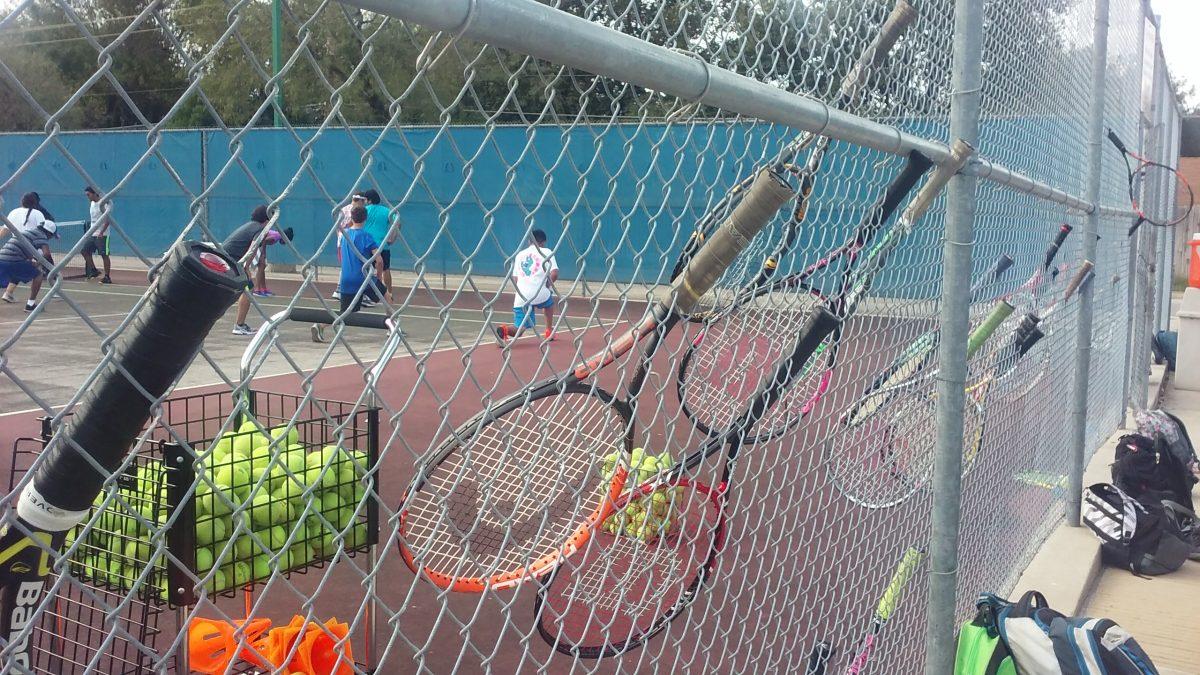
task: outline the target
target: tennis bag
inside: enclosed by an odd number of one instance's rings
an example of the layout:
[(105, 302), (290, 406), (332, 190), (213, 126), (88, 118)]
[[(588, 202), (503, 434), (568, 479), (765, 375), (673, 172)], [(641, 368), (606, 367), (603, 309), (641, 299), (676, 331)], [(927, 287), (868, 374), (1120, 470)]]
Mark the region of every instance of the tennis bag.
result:
[(1161, 434), (1166, 441), (1171, 453), (1184, 469), (1189, 489), (1200, 481), (1195, 472), (1200, 463), (1185, 426), (1181, 419), (1165, 410), (1156, 409), (1152, 410), (1135, 411), (1134, 416), (1139, 433), (1153, 438), (1157, 434)]
[(1158, 671), (1147, 654), (1130, 634), (1111, 620), (1085, 617), (1069, 617), (1049, 607), (1043, 595), (1036, 591), (1028, 591), (1014, 604), (986, 594), (989, 603), (994, 603), (1000, 637), (1011, 653), (1019, 675), (1157, 675)]
[(997, 612), (1008, 603), (990, 594), (982, 594), (976, 603), (977, 611), (975, 617), (960, 628), (957, 644), (954, 675), (1016, 675), (1017, 671), (1012, 655), (1004, 641), (1000, 637)]
[(1195, 551), (1195, 547), (1174, 518), (1166, 513), (1160, 503), (1142, 504), (1112, 484), (1098, 483), (1087, 488), (1084, 495), (1083, 520), (1101, 542), (1102, 557), (1105, 563), (1131, 570), (1134, 574), (1150, 576), (1163, 574), (1177, 570)]
[(1162, 434), (1155, 433), (1151, 435), (1129, 434), (1120, 437), (1115, 449), (1115, 460), (1111, 467), (1112, 483), (1125, 493), (1144, 504), (1153, 504), (1167, 499), (1192, 509), (1190, 470), (1181, 465), (1168, 446), (1168, 442)]

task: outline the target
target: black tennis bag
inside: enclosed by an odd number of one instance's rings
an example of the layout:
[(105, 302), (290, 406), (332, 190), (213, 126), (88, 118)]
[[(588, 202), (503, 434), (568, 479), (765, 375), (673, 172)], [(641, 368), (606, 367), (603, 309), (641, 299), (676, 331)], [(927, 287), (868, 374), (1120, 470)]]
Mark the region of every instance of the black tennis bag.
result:
[(1180, 511), (1164, 509), (1161, 502), (1142, 504), (1111, 484), (1099, 483), (1088, 487), (1084, 494), (1083, 519), (1086, 524), (1101, 541), (1102, 559), (1107, 564), (1128, 569), (1137, 575), (1154, 576), (1178, 570), (1197, 549), (1180, 525)]
[(1193, 509), (1191, 493), (1190, 470), (1179, 462), (1162, 434), (1154, 433), (1153, 436), (1141, 434), (1129, 434), (1120, 437), (1115, 450), (1115, 460), (1111, 467), (1112, 482), (1125, 493), (1144, 504), (1156, 504), (1163, 500), (1169, 500)]

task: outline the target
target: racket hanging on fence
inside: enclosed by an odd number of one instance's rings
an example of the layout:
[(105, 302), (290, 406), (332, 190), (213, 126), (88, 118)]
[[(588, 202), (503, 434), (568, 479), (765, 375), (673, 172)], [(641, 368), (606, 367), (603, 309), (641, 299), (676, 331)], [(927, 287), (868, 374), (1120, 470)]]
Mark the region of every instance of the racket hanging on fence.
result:
[[(1121, 154), (1126, 167), (1127, 174), (1128, 194), (1132, 209), (1136, 215), (1135, 221), (1128, 230), (1127, 234), (1132, 236), (1143, 223), (1161, 227), (1172, 227), (1186, 221), (1194, 205), (1194, 196), (1190, 183), (1176, 170), (1166, 165), (1149, 159), (1130, 150), (1111, 128), (1107, 130), (1107, 138)], [(1147, 181), (1148, 177), (1156, 174), (1159, 180), (1175, 180), (1186, 196), (1186, 206), (1177, 210), (1174, 216), (1166, 215), (1155, 217), (1145, 212), (1139, 194)]]
[[(637, 647), (659, 633), (688, 608), (711, 577), (724, 544), (726, 510), (733, 486), (733, 468), (745, 438), (808, 366), (842, 322), (837, 312), (847, 309), (847, 303), (839, 300), (813, 306), (788, 356), (775, 363), (743, 413), (720, 435), (707, 438), (697, 450), (660, 476), (635, 488), (619, 500), (623, 508), (609, 517), (617, 523), (599, 531), (579, 554), (563, 561), (552, 577), (540, 587), (534, 610), (539, 634), (560, 653), (586, 658), (613, 656)], [(842, 285), (845, 294), (863, 294), (887, 257), (970, 155), (970, 147), (956, 142), (949, 160), (932, 175), (895, 225), (867, 257), (868, 265), (846, 271), (847, 282)], [(869, 216), (868, 222), (885, 221), (915, 182), (907, 166)], [(709, 487), (689, 474), (723, 448), (727, 453), (721, 481)], [(639, 502), (644, 513), (664, 510), (648, 533), (642, 522), (633, 537), (627, 530), (630, 506)], [(910, 166), (928, 162), (916, 155), (910, 157)]]

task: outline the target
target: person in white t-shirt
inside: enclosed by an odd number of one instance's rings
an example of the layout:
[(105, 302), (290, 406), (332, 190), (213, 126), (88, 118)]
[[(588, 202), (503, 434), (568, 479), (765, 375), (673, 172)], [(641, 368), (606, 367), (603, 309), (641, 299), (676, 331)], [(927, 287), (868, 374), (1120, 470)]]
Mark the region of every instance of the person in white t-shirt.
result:
[(104, 271), (100, 283), (105, 284), (112, 284), (110, 276), (111, 268), (110, 252), (108, 232), (110, 225), (109, 215), (113, 207), (112, 201), (107, 202), (106, 207), (102, 209), (100, 203), (101, 195), (93, 186), (87, 186), (84, 190), (84, 194), (89, 203), (88, 235), (81, 252), (85, 262), (85, 278), (90, 279), (101, 276), (100, 271), (96, 267), (93, 256), (98, 254), (101, 259)]
[[(22, 195), (20, 207), (14, 209), (8, 213), (7, 219), (12, 226), (20, 230), (30, 229), (39, 227), (47, 220), (39, 208), (39, 200), (36, 193), (31, 192)], [(10, 232), (8, 227), (0, 223), (0, 238)]]
[(546, 246), (547, 238), (545, 232), (535, 228), (531, 233), (529, 241), (530, 245), (518, 252), (514, 258), (511, 278), (515, 287), (514, 302), (514, 325), (496, 325), (494, 330), (502, 346), (509, 340), (518, 338), (525, 330), (536, 326), (536, 310), (542, 309), (547, 325), (544, 336), (547, 341), (554, 340), (554, 320), (555, 294), (552, 286), (558, 278), (558, 265), (552, 252)]

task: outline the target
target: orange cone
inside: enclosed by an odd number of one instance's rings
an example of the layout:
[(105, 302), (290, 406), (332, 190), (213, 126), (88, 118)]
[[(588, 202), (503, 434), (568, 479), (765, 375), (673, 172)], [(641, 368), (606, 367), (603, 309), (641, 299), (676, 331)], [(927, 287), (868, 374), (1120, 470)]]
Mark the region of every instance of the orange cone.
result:
[(349, 631), (348, 625), (333, 618), (325, 623), (324, 628), (315, 623), (310, 623), (295, 656), (289, 666), (311, 675), (353, 675), (353, 658), (350, 641), (345, 641), (340, 647), (337, 643), (345, 639)]
[[(247, 643), (252, 643), (271, 627), (271, 621), (265, 618), (252, 620), (248, 622), (240, 620), (234, 623), (217, 619), (207, 619), (196, 617), (189, 622), (189, 663), (192, 670), (211, 675), (225, 672), (238, 653), (237, 627), (244, 627), (245, 639)], [(241, 656), (245, 656), (248, 650), (243, 648)]]

